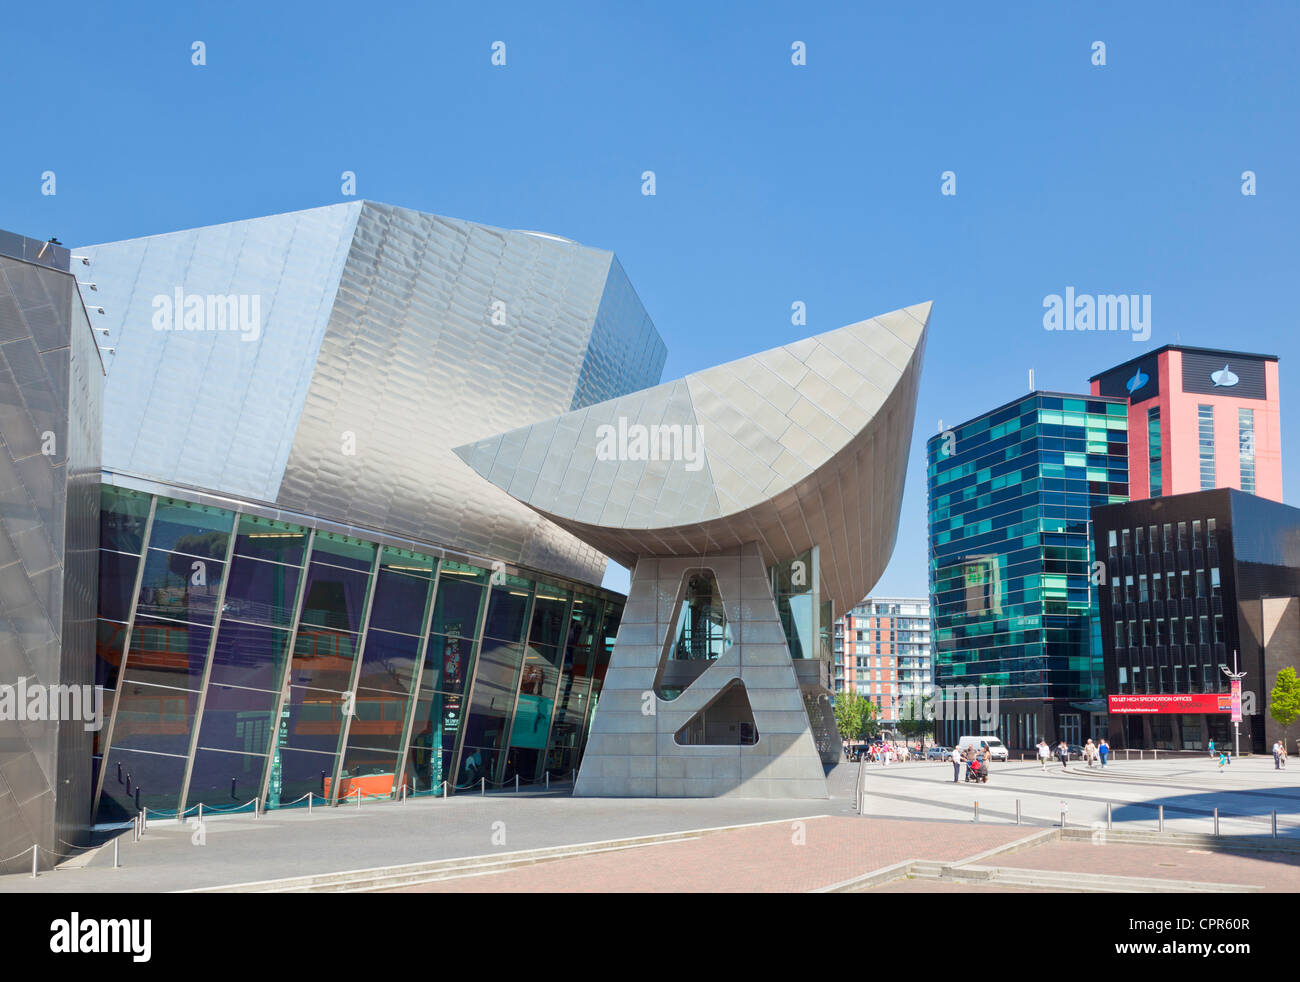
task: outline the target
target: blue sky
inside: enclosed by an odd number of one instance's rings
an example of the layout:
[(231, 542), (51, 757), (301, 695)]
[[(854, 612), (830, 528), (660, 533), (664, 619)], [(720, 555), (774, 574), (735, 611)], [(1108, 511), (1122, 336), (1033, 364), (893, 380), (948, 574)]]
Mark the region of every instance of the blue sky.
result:
[[(1039, 387), (1083, 392), (1089, 375), (1171, 341), (1280, 355), (1284, 447), (1297, 428), (1295, 283), (1300, 276), (1300, 83), (1295, 62), (1300, 6), (1293, 2), (1061, 3), (842, 4), (748, 3), (723, 12), (697, 3), (427, 5), (248, 3), (13, 6), (0, 29), (0, 63), (6, 66), (5, 151), (0, 156), (0, 227), (74, 244), (118, 239), (340, 202), (340, 172), (356, 171), (358, 196), (501, 226), (545, 230), (616, 251), (668, 345), (666, 379), (929, 298), (935, 304), (897, 552), (876, 593), (922, 595), (926, 591), (924, 441), (940, 419), (954, 424), (1019, 395), (1034, 367)], [(1042, 330), (1043, 298), (1073, 285), (1078, 292), (1151, 294), (1152, 338), (1138, 345), (1126, 334), (1054, 334)], [(1300, 454), (1283, 456), (1287, 502), (1300, 504)], [(641, 195), (642, 171), (656, 171), (657, 195)], [(192, 41), (206, 43), (207, 65), (190, 65)], [(808, 325), (791, 325), (793, 301), (807, 303)], [(940, 194), (943, 171), (956, 172), (956, 196)], [(1257, 195), (1241, 194), (1243, 170), (1257, 174)], [(491, 65), (491, 44), (506, 42), (506, 66)], [(807, 65), (791, 65), (792, 42), (806, 43)], [(43, 171), (55, 171), (57, 194), (41, 195)], [(1096, 40), (1106, 42), (1106, 66), (1090, 63)]]

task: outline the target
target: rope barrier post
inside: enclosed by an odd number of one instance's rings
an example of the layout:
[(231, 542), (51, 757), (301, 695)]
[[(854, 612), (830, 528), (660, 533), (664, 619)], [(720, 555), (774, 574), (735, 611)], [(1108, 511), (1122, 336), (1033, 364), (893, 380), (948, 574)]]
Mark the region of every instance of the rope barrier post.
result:
[(310, 815), (311, 813), (311, 793), (309, 790), (307, 793), (307, 814)]
[(1218, 806), (1215, 806), (1213, 812), (1214, 836), (1218, 837), (1220, 835), (1219, 818), (1219, 810)]
[(445, 779), (442, 783), (442, 797), (446, 798), (448, 794), (448, 783)]
[(119, 861), (119, 841), (120, 837), (114, 837), (113, 864), (114, 869), (120, 868)]
[(32, 878), (35, 879), (38, 875), (38, 845), (34, 843), (32, 849)]
[(549, 789), (549, 769), (545, 775), (545, 786), (548, 791)]
[(200, 826), (203, 821), (203, 802), (200, 801), (198, 804), (198, 819)]
[[(147, 805), (141, 811), (141, 835), (147, 830)], [(138, 791), (138, 785), (137, 787), (137, 793)]]
[(520, 785), (518, 772), (515, 777), (515, 792), (518, 793)]
[(359, 786), (356, 790), (357, 804), (359, 810), (361, 808), (362, 800), (361, 790)]
[(979, 822), (979, 805), (978, 801), (975, 801), (973, 806), (974, 810), (973, 817), (973, 821), (977, 823)]
[(252, 801), (253, 807), (253, 816), (255, 820), (259, 818), (261, 810), (260, 805), (260, 796), (256, 796)]
[(481, 795), (485, 795), (486, 785), (486, 781), (485, 777), (481, 777)]

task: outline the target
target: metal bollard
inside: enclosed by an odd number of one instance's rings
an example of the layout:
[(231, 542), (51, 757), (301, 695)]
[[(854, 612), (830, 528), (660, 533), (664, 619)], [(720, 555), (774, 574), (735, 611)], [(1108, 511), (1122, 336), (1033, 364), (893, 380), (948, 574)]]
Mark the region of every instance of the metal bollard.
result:
[(549, 789), (549, 771), (547, 771), (545, 775), (545, 786), (548, 791)]
[(979, 820), (979, 805), (978, 801), (974, 801), (974, 816), (973, 821), (978, 822)]
[(35, 879), (38, 875), (38, 845), (34, 843), (32, 855), (32, 878)]
[(307, 797), (308, 803), (308, 811), (309, 817), (312, 813), (312, 804), (313, 794), (310, 790)]
[(1107, 801), (1106, 810), (1106, 826), (1107, 830), (1112, 830), (1112, 803)]
[(1066, 826), (1066, 811), (1062, 810), (1060, 813), (1060, 826), (1063, 830)]
[(199, 802), (198, 807), (198, 819), (200, 826), (203, 821), (203, 802)]
[(401, 803), (404, 804), (406, 800), (406, 785), (404, 782), (401, 786)]
[(481, 795), (485, 795), (486, 791), (486, 781), (485, 777), (481, 777)]
[(1164, 808), (1163, 804), (1157, 805), (1158, 811), (1158, 832), (1164, 832)]
[(357, 805), (358, 809), (362, 808), (361, 807), (362, 801), (362, 796), (360, 787), (358, 787), (356, 791)]
[(147, 829), (147, 806), (141, 810), (141, 836)]
[(1016, 825), (1021, 825), (1022, 823), (1021, 799), (1016, 799)]
[(519, 776), (520, 775), (516, 774), (515, 781), (515, 792), (518, 794), (520, 785), (519, 782)]
[(253, 815), (254, 819), (260, 818), (260, 797), (256, 797), (252, 800), (253, 808)]
[(1218, 837), (1220, 835), (1219, 816), (1219, 808), (1216, 806), (1213, 811), (1214, 832), (1214, 836)]
[(1272, 810), (1271, 816), (1272, 838), (1278, 838), (1277, 813), (1276, 810)]
[(448, 783), (445, 779), (442, 783), (442, 796), (445, 798), (448, 794)]
[(119, 861), (119, 837), (114, 839), (113, 866), (114, 869), (120, 868)]

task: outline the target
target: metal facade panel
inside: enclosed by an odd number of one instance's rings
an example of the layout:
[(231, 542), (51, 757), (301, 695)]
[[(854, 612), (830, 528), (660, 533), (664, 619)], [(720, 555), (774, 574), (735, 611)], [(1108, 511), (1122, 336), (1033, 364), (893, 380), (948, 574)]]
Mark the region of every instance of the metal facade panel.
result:
[[(509, 231), (368, 202), (363, 207), (277, 500), (283, 506), (438, 542), (594, 582), (603, 576), (605, 558), (480, 477), (451, 452), (453, 446), (561, 413), (575, 404), (654, 385), (663, 367), (663, 344), (619, 268), (611, 278), (612, 254), (534, 233)], [(547, 446), (526, 447), (519, 482), (535, 482)]]
[[(264, 500), (275, 500), (360, 206), (356, 202), (81, 248), (92, 263), (82, 274), (98, 284), (94, 299), (106, 312), (95, 316), (95, 326), (109, 328), (108, 380), (105, 389), (104, 463), (111, 468)], [(174, 298), (178, 289), (184, 297), (204, 297), (215, 296), (241, 296), (256, 299), (260, 321), (256, 340), (245, 340), (252, 332), (155, 329), (155, 297)]]
[[(70, 274), (0, 256), (0, 307), (8, 312), (5, 344), (0, 344), (0, 684), (15, 685), (23, 677), (29, 686), (92, 683), (97, 570), (99, 454), (103, 373), (93, 337)], [(47, 868), (69, 849), (59, 842), (83, 842), (89, 819), (90, 735), (82, 721), (0, 721), (0, 857), (7, 858), (36, 843), (42, 849), (41, 866)], [(31, 868), (29, 856), (0, 872)]]

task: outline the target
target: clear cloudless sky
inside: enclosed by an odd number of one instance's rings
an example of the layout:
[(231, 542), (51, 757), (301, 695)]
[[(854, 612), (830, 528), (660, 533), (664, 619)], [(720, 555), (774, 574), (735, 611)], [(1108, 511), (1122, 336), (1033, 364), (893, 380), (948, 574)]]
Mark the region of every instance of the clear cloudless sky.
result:
[[(76, 246), (342, 202), (340, 173), (357, 173), (357, 196), (509, 228), (545, 230), (616, 252), (669, 347), (665, 380), (925, 299), (935, 301), (896, 553), (875, 593), (926, 594), (925, 437), (1020, 395), (1034, 367), (1039, 388), (1085, 392), (1089, 375), (1171, 341), (1280, 355), (1286, 499), (1300, 504), (1300, 364), (1296, 314), (1300, 217), (1300, 6), (1295, 0), (1143, 2), (752, 3), (127, 3), (9, 4), (0, 25), (0, 64), (5, 67), (0, 227)], [(1081, 293), (1151, 294), (1152, 338), (1140, 345), (1125, 334), (1046, 333), (1042, 299), (1069, 286)], [(641, 195), (642, 171), (655, 171), (657, 195)], [(792, 302), (807, 304), (807, 326), (791, 324)], [(506, 66), (491, 65), (492, 42), (506, 42)], [(41, 173), (55, 171), (57, 194), (41, 195)], [(956, 196), (940, 194), (943, 171), (956, 173)], [(192, 42), (205, 42), (207, 65), (191, 65)], [(1257, 195), (1241, 194), (1244, 170), (1257, 174)], [(807, 65), (791, 65), (793, 42), (805, 42)], [(1092, 65), (1094, 41), (1106, 43), (1106, 66)]]

